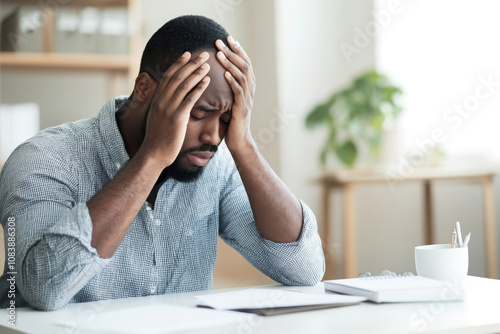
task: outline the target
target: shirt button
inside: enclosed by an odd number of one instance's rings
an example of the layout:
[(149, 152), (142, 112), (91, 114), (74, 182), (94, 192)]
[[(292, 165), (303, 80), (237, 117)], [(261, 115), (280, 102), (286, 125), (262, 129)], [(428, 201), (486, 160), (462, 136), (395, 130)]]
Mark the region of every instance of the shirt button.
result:
[(156, 292), (156, 286), (152, 286), (150, 290), (152, 295), (153, 294)]
[(152, 209), (148, 204), (146, 207), (147, 212), (148, 211), (152, 211)]
[(154, 223), (156, 226), (160, 226), (161, 225), (161, 221), (157, 219), (155, 221), (154, 219)]

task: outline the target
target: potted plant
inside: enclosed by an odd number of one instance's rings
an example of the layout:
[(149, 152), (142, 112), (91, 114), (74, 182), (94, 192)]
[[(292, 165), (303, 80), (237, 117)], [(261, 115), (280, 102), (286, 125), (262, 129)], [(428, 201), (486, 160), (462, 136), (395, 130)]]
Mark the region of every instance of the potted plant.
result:
[(402, 90), (390, 82), (388, 78), (375, 70), (369, 70), (353, 80), (349, 87), (334, 93), (325, 101), (316, 106), (308, 115), (305, 121), (307, 127), (326, 126), (328, 130), (327, 139), (321, 151), (320, 159), (323, 166), (325, 165), (328, 154), (334, 154), (341, 162), (349, 167), (354, 166), (359, 151), (356, 143), (363, 142), (369, 145), (372, 156), (377, 157), (380, 150), (381, 141), (384, 131), (392, 126), (402, 110), (397, 98), (402, 94)]

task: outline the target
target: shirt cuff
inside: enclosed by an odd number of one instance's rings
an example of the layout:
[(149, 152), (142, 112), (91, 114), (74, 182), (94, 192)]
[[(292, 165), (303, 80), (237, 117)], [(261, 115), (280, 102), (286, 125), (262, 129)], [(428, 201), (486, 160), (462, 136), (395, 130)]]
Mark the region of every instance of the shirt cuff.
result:
[(100, 257), (95, 248), (91, 246), (93, 226), (88, 208), (85, 203), (78, 203), (71, 211), (71, 213), (62, 218), (49, 229), (47, 234), (63, 235), (72, 237), (78, 240), (87, 250), (98, 258), (103, 265), (108, 263), (111, 259), (105, 259)]
[(312, 211), (306, 204), (299, 200), (302, 207), (303, 217), (303, 225), (301, 233), (299, 237), (296, 241), (285, 243), (274, 242), (263, 238), (263, 243), (266, 250), (270, 256), (269, 257), (272, 267), (277, 269), (276, 280), (284, 284), (293, 285), (316, 285), (322, 278), (325, 271), (325, 260), (321, 240), (318, 233), (316, 219)]

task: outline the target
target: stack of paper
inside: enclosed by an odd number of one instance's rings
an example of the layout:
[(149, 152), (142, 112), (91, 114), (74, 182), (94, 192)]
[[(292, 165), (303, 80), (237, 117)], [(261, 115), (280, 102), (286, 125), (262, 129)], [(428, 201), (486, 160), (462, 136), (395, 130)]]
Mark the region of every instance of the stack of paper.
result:
[(197, 296), (195, 298), (199, 300), (198, 306), (204, 307), (208, 307), (220, 310), (229, 310), (254, 313), (262, 315), (270, 315), (294, 312), (328, 308), (352, 305), (358, 304), (366, 299), (365, 297), (337, 295), (303, 293), (279, 289), (246, 289), (244, 290)]

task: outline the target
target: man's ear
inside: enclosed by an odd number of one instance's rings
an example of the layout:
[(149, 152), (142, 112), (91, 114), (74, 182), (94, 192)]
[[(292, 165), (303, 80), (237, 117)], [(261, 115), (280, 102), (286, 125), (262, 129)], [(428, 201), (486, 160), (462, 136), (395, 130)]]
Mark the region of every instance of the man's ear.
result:
[(135, 82), (134, 91), (134, 95), (138, 100), (146, 102), (150, 102), (156, 91), (157, 84), (150, 75), (145, 72), (142, 72), (136, 77)]

